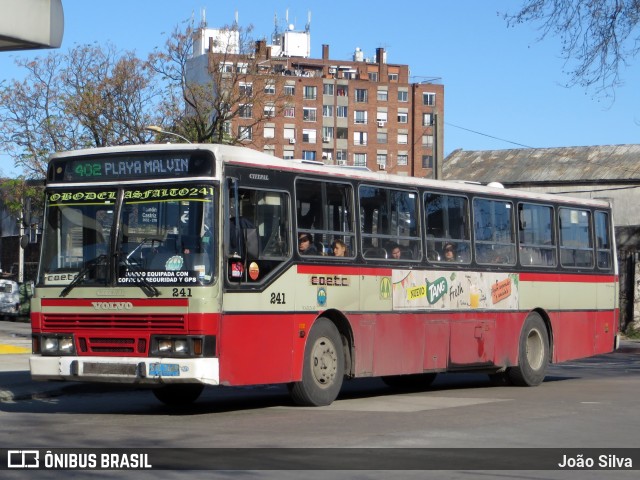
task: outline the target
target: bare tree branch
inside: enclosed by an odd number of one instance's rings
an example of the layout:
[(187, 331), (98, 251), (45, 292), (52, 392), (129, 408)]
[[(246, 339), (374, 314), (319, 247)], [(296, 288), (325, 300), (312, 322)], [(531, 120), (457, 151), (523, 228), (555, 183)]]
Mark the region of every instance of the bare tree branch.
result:
[(525, 0), (523, 5), (517, 13), (504, 15), (509, 26), (525, 23), (539, 24), (541, 33), (539, 41), (550, 35), (559, 37), (561, 41), (561, 54), (565, 61), (565, 72), (569, 77), (568, 86), (579, 85), (586, 88), (594, 88), (597, 94), (611, 95), (616, 88), (622, 85), (621, 70), (640, 52), (640, 33), (637, 28), (640, 17), (640, 0), (591, 0), (585, 1), (563, 0)]

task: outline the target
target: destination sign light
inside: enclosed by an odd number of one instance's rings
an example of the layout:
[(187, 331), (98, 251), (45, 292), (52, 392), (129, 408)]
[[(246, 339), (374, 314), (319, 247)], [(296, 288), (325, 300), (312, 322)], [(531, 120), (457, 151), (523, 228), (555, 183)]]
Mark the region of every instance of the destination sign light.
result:
[(49, 177), (50, 181), (67, 182), (82, 182), (160, 178), (173, 178), (191, 176), (211, 176), (213, 172), (213, 158), (208, 152), (171, 152), (173, 153), (118, 156), (91, 156), (56, 159), (50, 163)]

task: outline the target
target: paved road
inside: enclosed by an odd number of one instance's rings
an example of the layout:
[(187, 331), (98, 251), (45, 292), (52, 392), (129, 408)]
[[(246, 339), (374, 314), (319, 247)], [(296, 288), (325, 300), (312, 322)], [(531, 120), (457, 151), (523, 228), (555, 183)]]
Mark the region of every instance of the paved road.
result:
[[(437, 448), (451, 453), (462, 447), (503, 449), (514, 448), (591, 448), (600, 453), (606, 448), (640, 447), (640, 426), (637, 399), (640, 388), (640, 343), (626, 341), (617, 353), (551, 366), (544, 384), (536, 388), (495, 387), (482, 375), (440, 375), (431, 389), (421, 392), (395, 392), (376, 379), (363, 379), (346, 383), (339, 399), (330, 406), (319, 408), (294, 408), (283, 386), (265, 386), (250, 388), (208, 388), (192, 407), (178, 411), (162, 406), (148, 391), (69, 384), (31, 382), (28, 373), (28, 354), (0, 354), (0, 416), (0, 448), (113, 447), (144, 448), (155, 447), (171, 449), (175, 455), (187, 454), (182, 448), (317, 448), (334, 447), (344, 450), (365, 447), (402, 449), (411, 448)], [(462, 463), (455, 471), (356, 471), (305, 472), (282, 470), (275, 472), (170, 472), (138, 473), (127, 478), (235, 478), (267, 479), (329, 478), (388, 479), (441, 478), (463, 480), (474, 478), (565, 479), (637, 478), (637, 471), (591, 471), (569, 472), (543, 471), (472, 471)], [(0, 323), (0, 345), (27, 347), (29, 343), (29, 325)], [(101, 473), (101, 478), (123, 478), (124, 472)], [(64, 477), (85, 478), (80, 472), (71, 472)]]

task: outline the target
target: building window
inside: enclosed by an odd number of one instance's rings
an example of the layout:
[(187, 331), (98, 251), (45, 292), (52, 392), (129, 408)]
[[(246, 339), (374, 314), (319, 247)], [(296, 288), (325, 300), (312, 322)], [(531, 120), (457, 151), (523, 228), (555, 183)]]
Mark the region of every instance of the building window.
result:
[(285, 127), (283, 131), (283, 138), (287, 140), (295, 139), (295, 128), (287, 127)]
[(408, 102), (408, 91), (404, 91), (400, 90), (398, 92), (398, 101), (401, 102)]
[(337, 160), (339, 164), (346, 164), (348, 157), (348, 155), (347, 150), (343, 149), (340, 149), (336, 150), (336, 160)]
[(317, 97), (317, 87), (315, 86), (304, 86), (303, 94), (304, 98), (304, 99), (311, 100), (315, 100)]
[(368, 77), (369, 81), (376, 82), (378, 82), (379, 78), (379, 76), (378, 72), (368, 72)]
[(433, 114), (431, 113), (423, 113), (423, 120), (422, 125), (425, 126), (432, 126), (433, 124)]
[(237, 73), (244, 74), (246, 74), (248, 70), (248, 64), (246, 63), (238, 63), (236, 69)]
[(344, 140), (348, 139), (348, 128), (342, 127), (337, 127), (336, 130), (336, 138), (339, 139)]
[(376, 121), (378, 122), (378, 126), (381, 127), (385, 125), (388, 119), (388, 115), (386, 111), (377, 111), (376, 116)]
[(325, 117), (332, 118), (334, 115), (334, 106), (332, 105), (323, 105), (323, 117)]
[(408, 113), (404, 112), (398, 112), (397, 117), (397, 122), (400, 123), (404, 124), (408, 123)]
[(284, 117), (289, 118), (294, 118), (295, 116), (295, 107), (291, 106), (288, 106), (284, 108)]
[(355, 92), (355, 101), (360, 103), (364, 103), (368, 102), (368, 90), (366, 89), (357, 89), (356, 87)]
[(251, 97), (253, 93), (252, 84), (252, 83), (239, 82), (239, 92), (240, 96), (249, 97)]
[(302, 154), (302, 158), (305, 160), (314, 161), (316, 160), (316, 152), (314, 151), (303, 150)]
[(428, 106), (435, 106), (436, 94), (434, 93), (423, 93), (423, 105)]
[(388, 101), (388, 91), (386, 90), (378, 90), (377, 93), (377, 100), (380, 101)]
[(358, 145), (363, 146), (367, 145), (367, 132), (354, 132), (354, 145)]
[(239, 117), (244, 118), (251, 118), (252, 116), (252, 104), (240, 104), (239, 107), (238, 111), (239, 113)]
[(316, 143), (316, 130), (314, 129), (303, 129), (303, 142), (306, 143)]
[(408, 144), (408, 134), (401, 134), (399, 133), (397, 137), (398, 139), (397, 143), (405, 145)]
[(334, 136), (334, 127), (323, 127), (322, 130), (322, 136), (323, 142), (327, 142), (333, 140)]
[(336, 89), (337, 95), (338, 96), (348, 96), (348, 87), (345, 85), (337, 85)]
[(273, 146), (265, 146), (263, 150), (263, 153), (273, 156), (275, 156), (275, 152)]
[(387, 154), (377, 154), (376, 161), (377, 161), (377, 165), (383, 169), (386, 168), (387, 162)]
[(230, 62), (220, 62), (219, 65), (219, 71), (223, 73), (232, 73), (233, 69), (233, 64)]
[(400, 166), (404, 166), (408, 165), (408, 155), (406, 154), (398, 154), (397, 157), (397, 165)]
[(434, 139), (433, 135), (423, 135), (422, 138), (422, 146), (425, 147), (433, 147)]
[(275, 94), (275, 83), (272, 81), (268, 81), (265, 83), (264, 92), (266, 94)]
[(365, 153), (355, 153), (354, 156), (354, 166), (357, 166), (366, 167), (367, 163), (367, 154)]
[(252, 127), (250, 126), (239, 126), (238, 129), (238, 139), (242, 141), (247, 141), (252, 140)]
[(348, 107), (346, 106), (337, 106), (337, 117), (340, 118), (348, 118)]
[(288, 96), (294, 96), (295, 94), (295, 85), (285, 85), (284, 88), (284, 94)]
[(388, 76), (388, 80), (391, 82), (398, 82), (399, 76), (397, 73), (389, 73)]
[(275, 115), (275, 105), (271, 104), (268, 104), (264, 106), (264, 111), (263, 109), (264, 115), (265, 117), (270, 118), (274, 117)]
[(357, 124), (366, 124), (367, 122), (367, 111), (356, 110), (355, 112), (354, 110), (354, 122)]
[(284, 150), (283, 155), (283, 159), (288, 160), (293, 160), (294, 158), (294, 151), (292, 150)]
[(382, 144), (386, 144), (388, 141), (388, 136), (387, 132), (377, 132), (377, 143)]
[(431, 155), (422, 155), (422, 168), (433, 168), (433, 156)]
[(275, 138), (275, 127), (264, 127), (264, 138)]
[(334, 88), (335, 88), (334, 84), (324, 84), (323, 87), (323, 94), (326, 95), (334, 95)]
[(312, 108), (304, 107), (303, 110), (303, 120), (306, 121), (311, 121), (315, 122), (317, 119), (317, 115), (316, 108)]

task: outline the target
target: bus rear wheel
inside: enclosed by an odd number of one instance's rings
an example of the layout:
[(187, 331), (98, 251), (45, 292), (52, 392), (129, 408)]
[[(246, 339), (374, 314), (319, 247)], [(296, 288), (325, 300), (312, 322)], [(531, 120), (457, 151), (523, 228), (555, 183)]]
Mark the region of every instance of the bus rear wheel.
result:
[(302, 380), (289, 385), (289, 390), (292, 398), (295, 403), (302, 406), (322, 406), (331, 404), (337, 397), (342, 385), (344, 374), (344, 356), (343, 347), (340, 335), (335, 325), (329, 320), (325, 318), (319, 318), (310, 330), (305, 350), (303, 363)]
[(542, 318), (538, 313), (533, 312), (526, 319), (520, 335), (519, 345), (518, 366), (509, 368), (508, 376), (514, 386), (538, 386), (544, 379), (549, 361), (550, 350), (549, 343), (549, 337), (545, 323)]
[(153, 393), (158, 400), (169, 406), (175, 407), (188, 405), (194, 402), (198, 399), (204, 388), (204, 385), (200, 384), (173, 384), (153, 389)]

